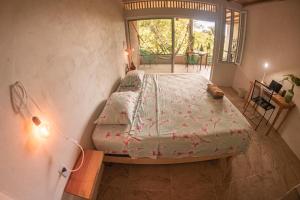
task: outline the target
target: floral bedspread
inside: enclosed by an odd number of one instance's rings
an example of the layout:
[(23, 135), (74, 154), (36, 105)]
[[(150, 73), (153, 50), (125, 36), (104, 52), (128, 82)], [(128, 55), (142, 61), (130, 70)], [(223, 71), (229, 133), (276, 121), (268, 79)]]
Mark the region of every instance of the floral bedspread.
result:
[(93, 137), (105, 144), (101, 146), (96, 144), (97, 148), (101, 148), (105, 145), (106, 153), (123, 154), (128, 154), (133, 158), (139, 158), (144, 157), (153, 158), (162, 157), (175, 158), (205, 156), (215, 156), (226, 153), (238, 153), (246, 150), (249, 144), (252, 128), (245, 118), (235, 106), (225, 97), (222, 99), (213, 99), (211, 95), (206, 92), (208, 80), (197, 74), (150, 74), (145, 76), (140, 96), (132, 126), (119, 129), (117, 124), (113, 129), (106, 128), (105, 133)]

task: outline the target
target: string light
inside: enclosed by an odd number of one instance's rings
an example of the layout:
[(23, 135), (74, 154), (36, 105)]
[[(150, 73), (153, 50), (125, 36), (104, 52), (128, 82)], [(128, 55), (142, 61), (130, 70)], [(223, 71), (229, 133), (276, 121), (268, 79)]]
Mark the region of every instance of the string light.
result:
[[(25, 111), (31, 116), (32, 123), (33, 127), (33, 131), (36, 136), (46, 139), (50, 136), (50, 126), (44, 121), (43, 121), (38, 117), (33, 115), (29, 108), (28, 107), (28, 99), (31, 101), (40, 112), (41, 113), (43, 113), (40, 107), (28, 93), (23, 85), (20, 81), (16, 81), (10, 88), (11, 96), (11, 101), (13, 109), (16, 114), (21, 114), (22, 116), (26, 116)], [(81, 145), (75, 140), (65, 135), (60, 131), (56, 128), (55, 132), (60, 134), (64, 139), (71, 142), (79, 148), (82, 154), (82, 157), (80, 165), (75, 169), (69, 169), (65, 167), (64, 166), (64, 170), (66, 170), (70, 172), (74, 172), (79, 170), (82, 166), (84, 161), (84, 151)], [(55, 128), (54, 123), (52, 127), (53, 128)]]

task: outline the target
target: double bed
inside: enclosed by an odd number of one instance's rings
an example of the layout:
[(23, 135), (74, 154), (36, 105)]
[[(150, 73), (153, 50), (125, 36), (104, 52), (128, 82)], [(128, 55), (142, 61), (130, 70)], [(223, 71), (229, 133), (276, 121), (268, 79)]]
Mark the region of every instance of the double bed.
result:
[(245, 118), (237, 108), (225, 97), (222, 99), (214, 99), (207, 91), (208, 80), (198, 74), (146, 74), (143, 79), (141, 88), (137, 91), (138, 95), (138, 100), (135, 107), (132, 123), (127, 125), (107, 124), (96, 125), (92, 138), (97, 149), (106, 152), (105, 161), (111, 162), (145, 164), (164, 164), (188, 162), (213, 159), (230, 156), (246, 151), (250, 140), (253, 129)]

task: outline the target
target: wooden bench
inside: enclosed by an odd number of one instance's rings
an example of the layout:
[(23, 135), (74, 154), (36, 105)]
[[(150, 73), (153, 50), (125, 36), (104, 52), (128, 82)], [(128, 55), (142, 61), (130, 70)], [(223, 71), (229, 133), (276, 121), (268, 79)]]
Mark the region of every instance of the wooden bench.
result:
[[(91, 200), (97, 198), (98, 187), (101, 181), (101, 178), (104, 166), (103, 163), (104, 154), (102, 151), (90, 150), (85, 150), (85, 155), (84, 162), (79, 171), (73, 172), (70, 176), (65, 188), (65, 192), (64, 199), (84, 199)], [(80, 164), (82, 155), (80, 155), (75, 165), (75, 169)], [(69, 198), (70, 195), (73, 198)]]

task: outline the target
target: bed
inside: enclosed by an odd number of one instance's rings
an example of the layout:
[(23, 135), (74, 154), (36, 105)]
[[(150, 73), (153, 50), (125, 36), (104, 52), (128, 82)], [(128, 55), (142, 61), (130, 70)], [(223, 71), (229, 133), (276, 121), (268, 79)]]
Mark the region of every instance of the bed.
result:
[(136, 91), (140, 94), (136, 106), (133, 121), (131, 125), (97, 125), (92, 136), (93, 141), (97, 149), (106, 152), (105, 161), (110, 162), (145, 164), (164, 164), (188, 162), (203, 160), (215, 159), (234, 155), (247, 150), (253, 129), (245, 118), (237, 108), (225, 97), (222, 99), (214, 99), (206, 90), (209, 81), (198, 74), (146, 74), (143, 79), (141, 90)]

